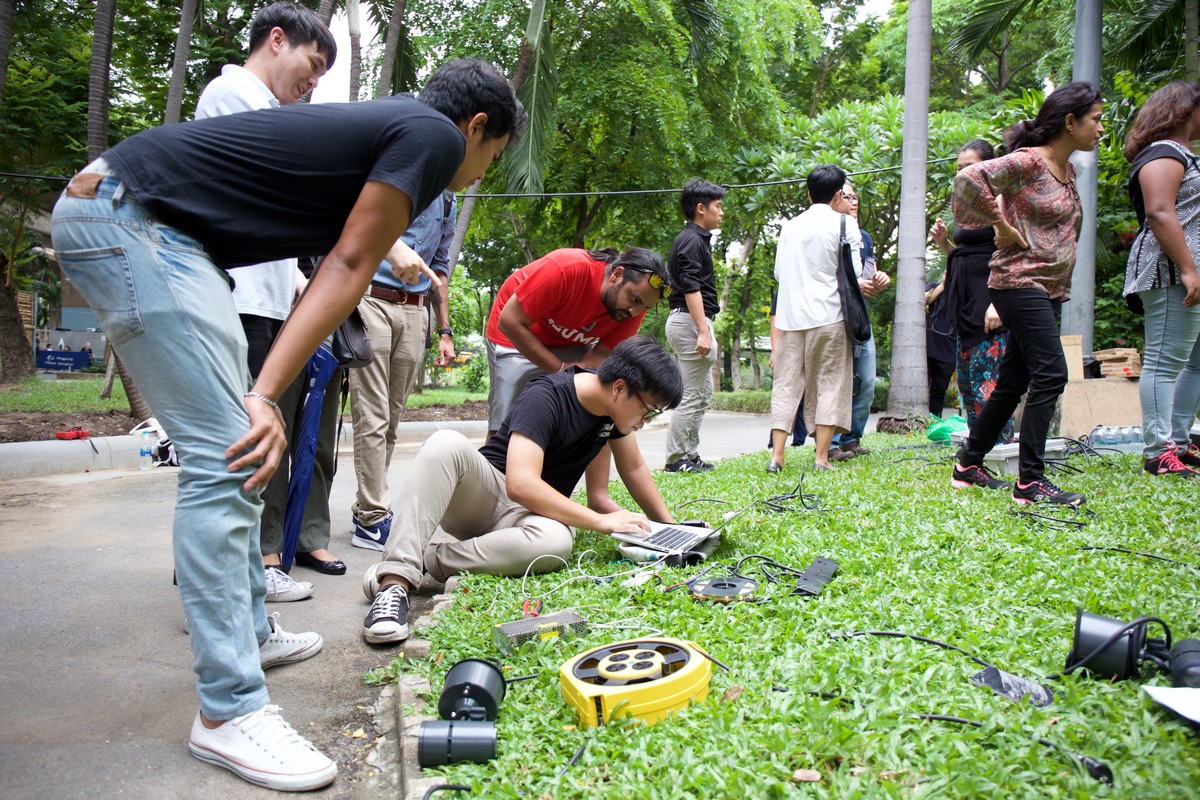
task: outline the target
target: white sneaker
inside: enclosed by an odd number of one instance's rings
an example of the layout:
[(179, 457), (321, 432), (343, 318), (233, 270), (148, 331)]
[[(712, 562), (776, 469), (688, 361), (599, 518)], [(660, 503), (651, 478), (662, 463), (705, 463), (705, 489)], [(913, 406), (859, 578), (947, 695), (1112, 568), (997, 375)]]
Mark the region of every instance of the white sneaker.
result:
[(190, 752), (198, 759), (230, 770), (248, 782), (281, 791), (306, 791), (320, 788), (332, 782), (337, 774), (337, 765), (292, 728), (279, 714), (280, 708), (274, 705), (267, 705), (253, 712), (227, 721), (218, 728), (210, 730), (204, 726), (199, 713), (194, 720), (188, 743)]
[(276, 566), (265, 566), (266, 588), (265, 602), (288, 602), (306, 599), (312, 595), (314, 591), (313, 583), (307, 581), (301, 582), (296, 581)]
[(319, 653), (323, 645), (323, 638), (317, 632), (292, 633), (282, 630), (278, 623), (278, 612), (268, 617), (272, 632), (260, 647), (260, 661), (262, 669), (302, 661)]

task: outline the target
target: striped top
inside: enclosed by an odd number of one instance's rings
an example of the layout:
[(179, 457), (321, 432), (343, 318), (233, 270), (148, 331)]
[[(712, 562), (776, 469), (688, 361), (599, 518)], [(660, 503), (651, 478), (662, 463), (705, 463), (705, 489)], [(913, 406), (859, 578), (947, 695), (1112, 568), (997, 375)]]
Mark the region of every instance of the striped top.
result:
[(1149, 145), (1136, 156), (1131, 166), (1130, 192), (1142, 224), (1130, 250), (1123, 293), (1125, 295), (1178, 284), (1181, 280), (1178, 268), (1166, 254), (1144, 220), (1145, 212), (1141, 200), (1142, 192), (1139, 183), (1139, 171), (1146, 164), (1158, 158), (1171, 158), (1184, 163), (1185, 169), (1176, 199), (1176, 210), (1189, 250), (1195, 255), (1200, 253), (1200, 167), (1195, 156), (1186, 148), (1174, 141), (1166, 140)]

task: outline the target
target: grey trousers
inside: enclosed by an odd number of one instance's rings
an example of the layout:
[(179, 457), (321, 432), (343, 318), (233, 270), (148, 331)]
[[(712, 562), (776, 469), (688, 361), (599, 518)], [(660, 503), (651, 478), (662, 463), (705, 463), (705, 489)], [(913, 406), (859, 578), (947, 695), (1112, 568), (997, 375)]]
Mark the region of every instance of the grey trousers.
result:
[(717, 358), (715, 336), (711, 319), (707, 320), (713, 347), (707, 356), (701, 356), (695, 349), (698, 333), (690, 315), (684, 311), (672, 311), (665, 326), (666, 338), (678, 361), (683, 381), (683, 396), (679, 405), (672, 413), (667, 435), (666, 452), (666, 463), (670, 464), (682, 458), (698, 458), (700, 425), (711, 401), (713, 390), (711, 370)]
[[(543, 555), (567, 559), (573, 546), (574, 530), (565, 524), (531, 512), (508, 498), (504, 475), (487, 461), (464, 435), (456, 431), (444, 430), (435, 432), (421, 448), (393, 505), (395, 515), (388, 544), (381, 562), (368, 569), (362, 582), (365, 595), (373, 601), (383, 576), (398, 576), (416, 588), (426, 571), (439, 583), (460, 572), (509, 576), (551, 571), (563, 565), (561, 561)], [(438, 526), (458, 541), (429, 545)]]

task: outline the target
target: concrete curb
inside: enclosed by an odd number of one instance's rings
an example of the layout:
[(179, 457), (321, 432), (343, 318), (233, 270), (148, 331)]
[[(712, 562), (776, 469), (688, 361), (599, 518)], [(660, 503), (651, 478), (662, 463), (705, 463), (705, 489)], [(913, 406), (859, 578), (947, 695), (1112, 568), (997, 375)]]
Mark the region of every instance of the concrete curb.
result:
[(0, 480), (37, 477), (59, 474), (81, 473), (105, 469), (130, 469), (138, 467), (140, 446), (136, 436), (128, 435), (64, 441), (54, 440), (0, 444)]
[[(0, 444), (0, 480), (39, 477), (51, 475), (81, 473), (106, 469), (134, 469), (138, 467), (140, 444), (136, 435), (125, 435), (66, 441), (52, 440)], [(443, 421), (399, 423), (397, 430), (397, 445), (411, 445), (423, 443), (433, 432), (440, 430), (456, 430), (471, 438), (482, 438), (487, 432), (487, 420), (448, 420)], [(339, 452), (352, 453), (353, 431), (352, 426), (348, 421), (344, 424)]]

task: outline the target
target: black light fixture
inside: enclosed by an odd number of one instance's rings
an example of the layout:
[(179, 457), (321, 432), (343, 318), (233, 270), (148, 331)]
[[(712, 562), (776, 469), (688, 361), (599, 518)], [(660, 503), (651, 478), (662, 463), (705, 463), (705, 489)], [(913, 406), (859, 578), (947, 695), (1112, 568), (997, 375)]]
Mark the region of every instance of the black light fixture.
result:
[(422, 768), (464, 761), (483, 763), (495, 757), (497, 737), (494, 721), (506, 692), (506, 681), (500, 669), (493, 663), (477, 659), (467, 659), (454, 664), (448, 672), (437, 706), (443, 720), (423, 722), (418, 729), (418, 763)]
[[(1177, 687), (1200, 687), (1200, 640), (1190, 639), (1180, 640), (1172, 647), (1170, 629), (1161, 618), (1144, 616), (1127, 623), (1078, 609), (1073, 642), (1062, 676), (1084, 667), (1095, 676), (1121, 680), (1137, 677), (1143, 663), (1149, 662), (1161, 670), (1170, 672), (1173, 685)], [(1160, 625), (1165, 638), (1150, 638), (1147, 634), (1147, 626), (1152, 623)]]

